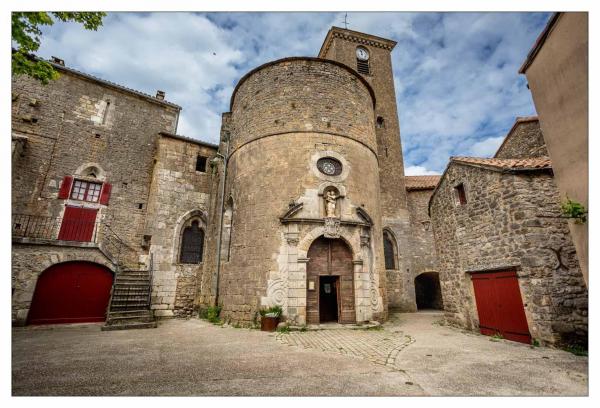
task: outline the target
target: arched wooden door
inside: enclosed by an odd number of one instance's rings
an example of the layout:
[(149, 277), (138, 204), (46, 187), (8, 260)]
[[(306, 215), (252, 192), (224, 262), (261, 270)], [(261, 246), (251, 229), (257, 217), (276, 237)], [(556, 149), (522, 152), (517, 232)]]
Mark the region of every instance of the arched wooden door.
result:
[(354, 293), (353, 276), (352, 251), (342, 239), (327, 239), (319, 236), (312, 244), (307, 255), (309, 259), (307, 267), (307, 323), (314, 324), (330, 321), (336, 321), (340, 323), (355, 323), (356, 319)]
[(68, 262), (51, 266), (39, 276), (28, 316), (28, 324), (45, 324), (95, 322), (100, 322), (105, 320), (113, 279), (113, 273), (105, 267), (94, 263), (86, 262)]

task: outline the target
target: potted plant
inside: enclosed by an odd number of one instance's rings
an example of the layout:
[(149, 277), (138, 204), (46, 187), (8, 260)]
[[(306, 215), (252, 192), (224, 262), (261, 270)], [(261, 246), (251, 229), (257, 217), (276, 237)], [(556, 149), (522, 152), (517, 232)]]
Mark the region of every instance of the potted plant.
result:
[(261, 331), (271, 331), (269, 332), (275, 331), (279, 322), (280, 318), (282, 314), (282, 310), (281, 306), (276, 305), (271, 307), (260, 310), (261, 320)]

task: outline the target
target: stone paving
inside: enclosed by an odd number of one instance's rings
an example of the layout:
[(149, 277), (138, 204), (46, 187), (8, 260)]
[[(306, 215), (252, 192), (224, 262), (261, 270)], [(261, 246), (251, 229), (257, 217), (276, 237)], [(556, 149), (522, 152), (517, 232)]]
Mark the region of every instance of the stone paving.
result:
[(290, 346), (301, 347), (305, 349), (312, 349), (365, 359), (377, 364), (385, 365), (396, 370), (396, 359), (402, 349), (412, 343), (414, 339), (398, 330), (390, 331), (381, 329), (359, 330), (342, 329), (314, 330), (304, 332), (296, 331), (285, 333), (279, 333), (276, 338), (281, 343)]

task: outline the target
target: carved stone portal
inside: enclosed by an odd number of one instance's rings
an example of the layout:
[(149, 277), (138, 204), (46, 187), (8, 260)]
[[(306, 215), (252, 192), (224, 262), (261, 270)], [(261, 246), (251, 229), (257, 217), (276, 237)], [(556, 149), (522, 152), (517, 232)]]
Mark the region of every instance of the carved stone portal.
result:
[(338, 218), (330, 217), (326, 217), (325, 220), (325, 224), (324, 237), (327, 238), (339, 238), (340, 236), (340, 221)]

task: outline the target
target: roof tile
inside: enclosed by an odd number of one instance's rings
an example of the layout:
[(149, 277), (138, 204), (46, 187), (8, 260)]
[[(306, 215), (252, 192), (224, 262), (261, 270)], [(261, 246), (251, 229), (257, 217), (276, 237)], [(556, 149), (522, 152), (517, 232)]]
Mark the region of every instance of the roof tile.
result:
[(407, 190), (417, 190), (434, 189), (439, 181), (441, 177), (440, 175), (429, 175), (425, 176), (405, 176), (405, 186)]
[(539, 157), (515, 159), (484, 158), (474, 157), (451, 157), (449, 161), (459, 163), (489, 167), (502, 170), (523, 170), (546, 169), (550, 169), (552, 165), (549, 157)]

